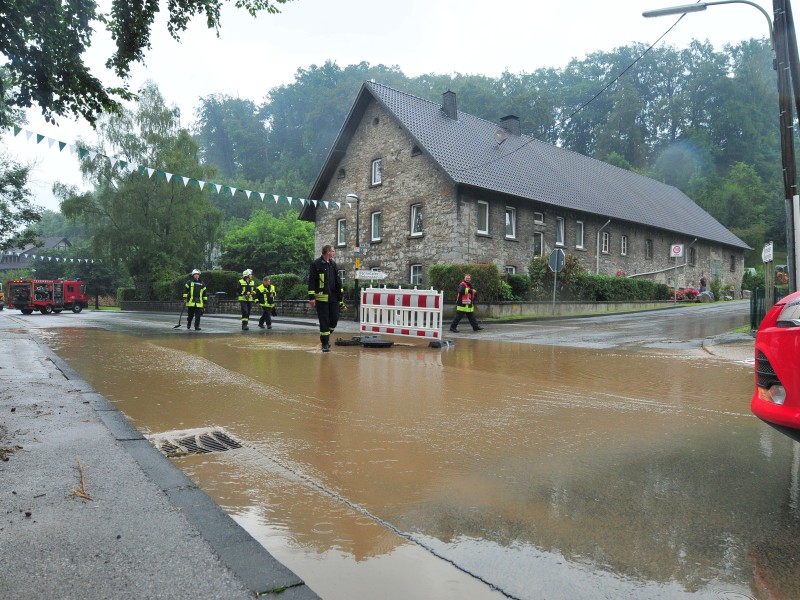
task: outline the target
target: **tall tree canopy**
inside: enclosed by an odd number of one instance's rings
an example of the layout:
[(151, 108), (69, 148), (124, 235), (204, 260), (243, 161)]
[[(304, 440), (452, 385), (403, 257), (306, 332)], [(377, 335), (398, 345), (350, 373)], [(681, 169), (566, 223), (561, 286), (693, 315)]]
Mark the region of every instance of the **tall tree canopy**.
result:
[[(145, 50), (150, 49), (150, 35), (155, 16), (160, 10), (160, 0), (133, 2), (125, 0), (112, 0), (109, 13), (100, 13), (95, 0), (76, 0), (68, 3), (58, 0), (5, 0), (0, 14), (0, 53), (6, 58), (9, 81), (0, 80), (0, 97), (9, 96), (12, 106), (29, 107), (36, 102), (48, 120), (69, 114), (83, 117), (93, 125), (101, 112), (118, 110), (120, 100), (131, 99), (132, 95), (126, 84), (121, 87), (107, 87), (89, 71), (83, 56), (99, 26), (103, 24), (116, 44), (116, 50), (105, 64), (124, 80), (128, 78), (132, 63), (142, 62)], [(166, 4), (169, 15), (167, 27), (173, 38), (178, 39), (193, 16), (204, 13), (208, 28), (218, 29), (220, 25), (220, 10), (225, 0), (172, 0)], [(276, 6), (289, 0), (235, 0), (236, 8), (245, 8), (252, 16), (261, 11), (278, 12)], [(0, 128), (10, 125), (5, 111), (0, 111)]]
[(178, 108), (167, 106), (156, 86), (151, 83), (141, 90), (136, 112), (125, 110), (102, 119), (99, 124), (100, 152), (95, 159), (84, 159), (81, 168), (94, 185), (94, 190), (86, 193), (62, 191), (62, 211), (68, 218), (82, 219), (92, 234), (95, 253), (113, 262), (125, 261), (141, 298), (151, 298), (154, 283), (188, 271), (192, 268), (207, 266), (222, 215), (212, 204), (206, 191), (184, 186), (174, 178), (169, 182), (137, 173), (131, 174), (114, 166), (104, 157), (119, 155), (137, 163), (158, 165), (168, 171), (207, 181), (213, 172), (197, 162), (197, 146), (187, 131), (179, 127)]

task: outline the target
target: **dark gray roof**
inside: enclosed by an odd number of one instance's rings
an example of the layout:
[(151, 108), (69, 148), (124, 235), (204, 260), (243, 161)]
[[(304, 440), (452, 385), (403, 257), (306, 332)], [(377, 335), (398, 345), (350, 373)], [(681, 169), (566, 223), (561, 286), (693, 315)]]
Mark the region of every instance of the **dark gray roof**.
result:
[[(336, 163), (335, 156), (344, 150), (358, 121), (352, 117), (365, 109), (368, 93), (393, 114), (419, 145), (455, 183), (542, 202), (550, 205), (675, 232), (746, 249), (750, 247), (726, 228), (677, 188), (562, 148), (525, 136), (508, 135), (501, 145), (494, 136), (501, 126), (459, 111), (456, 120), (446, 116), (440, 104), (404, 93), (381, 84), (366, 81), (328, 158), (328, 163)], [(311, 193), (322, 193), (336, 164), (325, 164)]]

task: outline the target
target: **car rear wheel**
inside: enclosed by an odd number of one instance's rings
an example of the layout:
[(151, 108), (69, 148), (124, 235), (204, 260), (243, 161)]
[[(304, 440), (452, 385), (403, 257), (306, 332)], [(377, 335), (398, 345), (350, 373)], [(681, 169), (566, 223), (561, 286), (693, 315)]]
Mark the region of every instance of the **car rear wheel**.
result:
[(41, 308), (42, 315), (43, 314), (51, 314), (53, 311), (53, 307), (50, 305), (46, 305)]
[(72, 311), (75, 313), (80, 313), (82, 310), (83, 309), (82, 304), (78, 303), (74, 303), (76, 304), (73, 304)]

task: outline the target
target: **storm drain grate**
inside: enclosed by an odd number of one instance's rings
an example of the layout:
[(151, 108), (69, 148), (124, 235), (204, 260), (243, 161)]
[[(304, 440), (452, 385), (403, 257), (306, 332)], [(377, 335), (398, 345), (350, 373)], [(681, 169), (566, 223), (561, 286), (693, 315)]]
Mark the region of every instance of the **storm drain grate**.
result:
[(229, 434), (220, 429), (203, 429), (189, 431), (171, 432), (149, 435), (148, 438), (162, 453), (171, 458), (186, 456), (192, 454), (205, 454), (215, 452), (222, 452), (242, 448), (242, 444)]

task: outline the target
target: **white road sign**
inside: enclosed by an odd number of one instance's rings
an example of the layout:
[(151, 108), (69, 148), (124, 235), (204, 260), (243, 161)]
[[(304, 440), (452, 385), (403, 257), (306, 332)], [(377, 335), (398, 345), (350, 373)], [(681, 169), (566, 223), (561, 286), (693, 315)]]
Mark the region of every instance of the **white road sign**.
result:
[(684, 248), (683, 244), (672, 244), (670, 251), (670, 258), (678, 258), (683, 256)]
[(769, 242), (764, 245), (762, 252), (762, 262), (766, 263), (773, 261), (773, 242)]
[(388, 274), (385, 272), (369, 270), (356, 270), (355, 273), (355, 279), (372, 280), (381, 280), (387, 278)]

